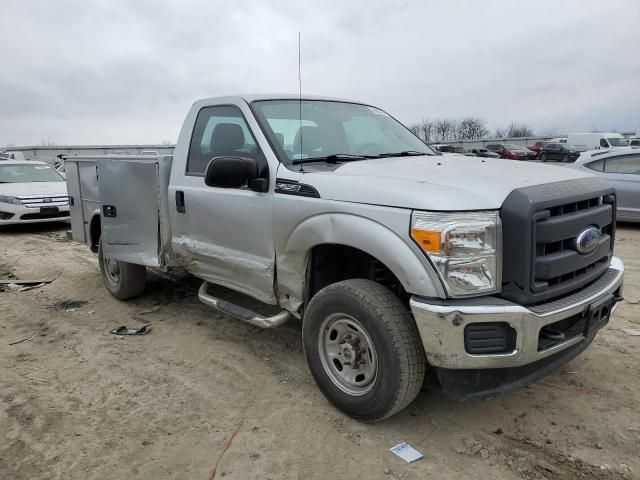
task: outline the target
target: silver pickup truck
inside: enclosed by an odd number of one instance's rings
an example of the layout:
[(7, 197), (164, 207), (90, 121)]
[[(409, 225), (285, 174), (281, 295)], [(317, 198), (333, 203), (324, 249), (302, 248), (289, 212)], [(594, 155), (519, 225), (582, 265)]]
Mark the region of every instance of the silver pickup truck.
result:
[[(408, 405), (421, 390), (427, 371), (434, 373), (446, 394), (459, 399), (485, 397), (531, 383), (572, 359), (589, 345), (621, 300), (624, 264), (613, 256), (616, 194), (611, 187), (589, 174), (569, 169), (516, 161), (437, 154), (386, 112), (370, 105), (328, 98), (248, 95), (205, 99), (195, 103), (187, 115), (173, 156), (112, 156), (67, 158), (66, 168), (74, 237), (98, 253), (104, 284), (114, 297), (123, 300), (143, 293), (147, 267), (167, 269), (178, 265), (204, 281), (198, 295), (203, 303), (260, 328), (275, 327), (294, 317), (302, 321), (302, 343), (311, 374), (326, 397), (349, 416), (368, 422), (384, 419)], [(271, 309), (270, 314), (215, 296), (218, 284)]]

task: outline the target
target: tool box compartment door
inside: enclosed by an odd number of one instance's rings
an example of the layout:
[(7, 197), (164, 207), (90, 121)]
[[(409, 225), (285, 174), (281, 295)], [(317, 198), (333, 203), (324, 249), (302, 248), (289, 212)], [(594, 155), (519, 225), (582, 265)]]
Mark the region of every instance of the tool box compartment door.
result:
[(121, 158), (102, 158), (98, 160), (98, 183), (101, 208), (101, 238), (104, 257), (147, 266), (160, 266), (160, 197), (159, 164), (157, 158), (141, 159)]

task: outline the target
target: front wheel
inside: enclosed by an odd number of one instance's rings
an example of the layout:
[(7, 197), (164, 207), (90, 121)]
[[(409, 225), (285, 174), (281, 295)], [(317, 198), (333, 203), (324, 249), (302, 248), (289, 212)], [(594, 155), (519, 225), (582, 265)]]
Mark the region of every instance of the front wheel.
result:
[(111, 259), (104, 257), (103, 252), (102, 241), (100, 241), (98, 254), (100, 269), (105, 287), (116, 298), (120, 300), (126, 300), (140, 295), (144, 290), (146, 282), (146, 268), (143, 266)]
[(548, 154), (544, 153), (542, 154), (541, 154), (540, 158), (542, 162), (547, 162), (547, 155)]
[(562, 157), (562, 162), (567, 163), (569, 162), (569, 156), (566, 154), (565, 153)]
[(407, 307), (388, 289), (373, 281), (362, 279), (352, 279), (336, 283), (324, 288), (313, 297), (305, 313), (303, 321), (303, 343), (306, 359), (314, 379), (327, 399), (348, 415), (360, 421), (373, 422), (387, 418), (401, 410), (414, 400), (421, 388), (425, 376), (426, 360), (417, 326)]

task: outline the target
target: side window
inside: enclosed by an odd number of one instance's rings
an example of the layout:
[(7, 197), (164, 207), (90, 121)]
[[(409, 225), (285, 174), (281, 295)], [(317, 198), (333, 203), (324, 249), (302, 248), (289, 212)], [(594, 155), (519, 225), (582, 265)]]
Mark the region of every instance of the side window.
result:
[(601, 159), (596, 161), (585, 164), (586, 167), (595, 171), (602, 172), (604, 164), (604, 160)]
[(210, 160), (217, 156), (238, 156), (254, 158), (258, 159), (258, 150), (255, 140), (248, 127), (240, 109), (234, 106), (215, 106), (202, 108), (198, 114), (193, 131), (187, 162), (187, 175), (203, 175)]
[(606, 159), (604, 170), (605, 173), (625, 174), (640, 174), (640, 155), (629, 155), (625, 156), (614, 157)]
[(609, 145), (606, 140), (607, 139), (602, 138), (599, 143), (600, 147), (607, 148), (609, 147)]

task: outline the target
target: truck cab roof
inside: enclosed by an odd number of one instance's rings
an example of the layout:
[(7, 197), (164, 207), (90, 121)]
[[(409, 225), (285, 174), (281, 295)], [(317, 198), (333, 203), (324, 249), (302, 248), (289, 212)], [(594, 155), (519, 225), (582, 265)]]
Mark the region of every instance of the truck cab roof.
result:
[(201, 105), (216, 104), (227, 101), (231, 102), (235, 102), (243, 100), (248, 103), (256, 101), (273, 100), (297, 100), (301, 98), (302, 100), (313, 100), (328, 101), (363, 104), (367, 104), (362, 102), (342, 98), (303, 94), (301, 97), (297, 94), (288, 94), (266, 93), (264, 94), (236, 94), (204, 98), (196, 101), (193, 105)]

